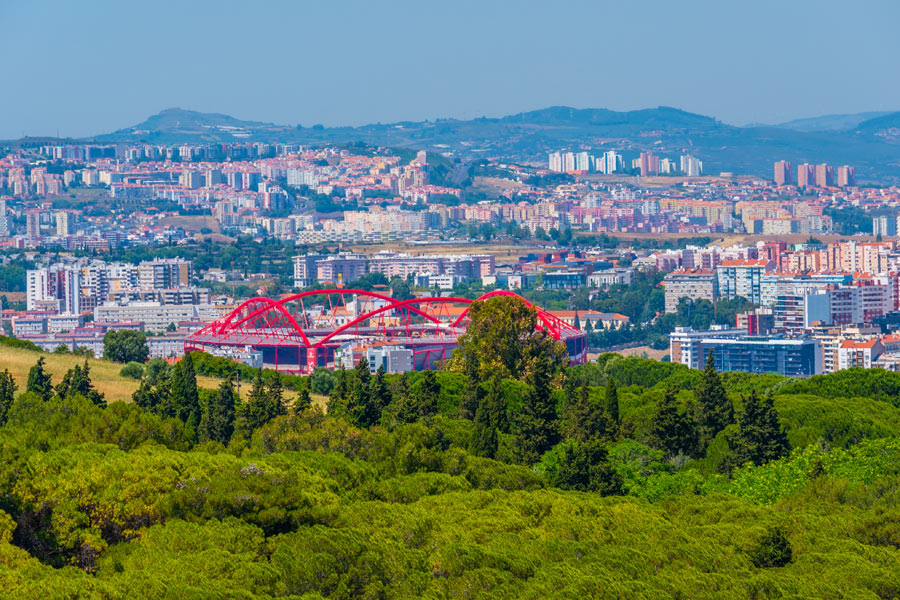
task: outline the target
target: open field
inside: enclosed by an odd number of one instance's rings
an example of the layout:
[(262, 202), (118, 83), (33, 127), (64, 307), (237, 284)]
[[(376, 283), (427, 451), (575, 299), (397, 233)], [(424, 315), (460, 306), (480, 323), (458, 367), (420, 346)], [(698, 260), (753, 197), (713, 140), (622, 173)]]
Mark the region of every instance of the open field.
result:
[[(0, 346), (0, 367), (8, 369), (13, 376), (20, 392), (25, 390), (29, 370), (37, 361), (39, 356), (43, 355), (45, 359), (45, 369), (52, 375), (53, 385), (59, 383), (65, 373), (75, 365), (83, 363), (83, 358), (68, 354), (40, 353), (28, 350)], [(107, 401), (120, 400), (130, 400), (132, 393), (138, 388), (138, 382), (120, 377), (119, 372), (123, 365), (107, 361), (89, 359), (90, 375), (95, 388), (106, 396)]]
[[(0, 369), (8, 369), (13, 376), (18, 387), (17, 393), (23, 392), (26, 387), (29, 369), (37, 362), (39, 356), (43, 355), (45, 360), (45, 368), (51, 375), (54, 386), (60, 382), (66, 372), (77, 364), (83, 364), (84, 358), (69, 354), (41, 353), (29, 350), (0, 346)], [(119, 373), (123, 364), (97, 359), (88, 359), (91, 379), (95, 388), (104, 395), (107, 401), (130, 401), (133, 393), (138, 387), (139, 382), (121, 377)], [(221, 384), (221, 379), (205, 376), (197, 376), (198, 387), (213, 390)], [(327, 396), (312, 394), (313, 404), (324, 408), (327, 402)], [(250, 393), (252, 385), (244, 381), (239, 387), (241, 397), (246, 398)], [(285, 390), (284, 395), (289, 405), (297, 397), (293, 390)]]

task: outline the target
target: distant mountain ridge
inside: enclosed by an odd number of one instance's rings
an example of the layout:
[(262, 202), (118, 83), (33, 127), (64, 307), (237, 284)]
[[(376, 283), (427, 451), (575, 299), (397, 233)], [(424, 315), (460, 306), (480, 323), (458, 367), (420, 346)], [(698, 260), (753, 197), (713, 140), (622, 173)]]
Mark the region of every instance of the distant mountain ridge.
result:
[(841, 114), (823, 115), (818, 117), (814, 117), (797, 119), (776, 125), (777, 127), (809, 132), (822, 131), (843, 131), (855, 129), (863, 123), (867, 121), (888, 115), (893, 113), (886, 111), (875, 111), (873, 112), (865, 112), (850, 114)]
[(900, 182), (900, 112), (861, 113), (854, 115), (832, 115), (796, 120), (780, 125), (756, 125), (741, 127), (724, 123), (714, 118), (664, 106), (628, 111), (554, 106), (496, 118), (454, 119), (338, 127), (296, 127), (256, 121), (246, 121), (218, 113), (205, 113), (177, 108), (166, 109), (135, 126), (90, 138), (99, 142), (194, 143), (217, 143), (241, 141), (286, 142), (316, 145), (357, 143), (402, 148), (425, 149), (452, 154), (465, 160), (476, 158), (501, 158), (541, 164), (549, 151), (587, 149), (596, 152), (612, 149), (632, 157), (641, 151), (651, 149), (662, 155), (693, 154), (703, 160), (706, 173), (726, 171), (771, 177), (772, 163), (777, 160), (855, 165), (860, 181)]

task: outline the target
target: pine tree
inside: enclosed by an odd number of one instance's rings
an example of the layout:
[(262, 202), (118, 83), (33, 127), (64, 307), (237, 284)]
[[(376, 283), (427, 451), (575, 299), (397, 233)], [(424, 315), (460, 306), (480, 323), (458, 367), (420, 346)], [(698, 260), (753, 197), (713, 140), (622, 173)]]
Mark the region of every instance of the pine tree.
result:
[(348, 380), (349, 378), (345, 369), (341, 368), (337, 372), (335, 385), (330, 394), (326, 411), (330, 414), (339, 414), (346, 411), (349, 393), (349, 385)]
[(441, 388), (436, 377), (435, 371), (431, 370), (425, 371), (418, 390), (415, 394), (420, 418), (426, 418), (437, 414), (438, 410), (438, 403), (441, 392)]
[(738, 415), (736, 432), (729, 436), (728, 442), (730, 454), (722, 464), (726, 471), (750, 462), (758, 466), (787, 455), (790, 451), (790, 444), (780, 424), (772, 397), (759, 398), (755, 391), (751, 391), (750, 395), (744, 398), (743, 409)]
[(44, 369), (44, 357), (40, 356), (34, 366), (30, 369), (26, 386), (26, 392), (31, 392), (35, 393), (46, 401), (50, 400), (53, 394), (52, 378)]
[(680, 411), (676, 399), (674, 390), (670, 389), (665, 392), (663, 399), (659, 403), (652, 422), (651, 435), (657, 448), (665, 451), (668, 457), (672, 457), (682, 454), (690, 455), (696, 447), (696, 434), (693, 421), (686, 415)]
[(506, 429), (506, 404), (502, 390), (502, 381), (496, 374), (489, 382), (487, 392), (483, 397), (475, 413), (473, 433), (470, 445), (470, 449), (473, 454), (489, 458), (496, 458), (499, 442), (499, 431)]
[(300, 390), (293, 406), (293, 410), (295, 414), (299, 414), (311, 408), (312, 404), (309, 387), (310, 388), (309, 379), (307, 378)]
[(77, 365), (66, 372), (60, 384), (56, 386), (55, 390), (58, 396), (64, 399), (71, 396), (80, 395), (90, 400), (96, 405), (101, 406), (105, 406), (106, 402), (102, 394), (96, 391), (93, 387), (90, 377), (90, 367), (86, 358), (83, 367)]
[(520, 413), (517, 420), (517, 449), (519, 460), (524, 464), (535, 464), (545, 452), (554, 446), (559, 438), (556, 407), (552, 394), (551, 383), (553, 372), (553, 366), (548, 355), (539, 355), (534, 360), (534, 364), (527, 378), (529, 388), (525, 395)]
[(229, 377), (221, 383), (216, 393), (209, 398), (204, 408), (199, 428), (201, 441), (215, 441), (227, 445), (234, 433), (236, 406), (236, 399), (232, 381)]
[(240, 431), (243, 436), (249, 439), (253, 432), (277, 417), (288, 414), (284, 403), (280, 374), (275, 373), (266, 384), (262, 369), (258, 369), (254, 381), (252, 389), (247, 401), (241, 405), (237, 411), (237, 422), (236, 429)]
[(6, 368), (0, 375), (0, 425), (7, 423), (9, 411), (13, 403), (16, 389), (16, 385), (12, 376)]
[[(275, 416), (282, 416), (288, 413), (284, 395), (283, 383), (280, 375), (276, 372), (269, 378), (269, 382), (267, 388), (267, 395), (270, 405), (271, 413)], [(307, 400), (309, 400), (309, 393), (307, 387), (303, 386), (307, 394)]]
[(565, 441), (553, 451), (558, 454), (555, 468), (550, 471), (550, 483), (554, 487), (584, 491), (595, 491), (604, 496), (622, 494), (622, 478), (609, 461), (607, 452), (600, 441), (581, 442), (571, 439)]
[(715, 436), (729, 425), (734, 422), (734, 412), (733, 405), (727, 395), (721, 379), (714, 366), (713, 355), (710, 350), (707, 358), (706, 365), (699, 383), (695, 391), (697, 403), (697, 415), (698, 433), (700, 445), (699, 450), (702, 451)]
[(132, 394), (132, 402), (141, 408), (152, 412), (156, 412), (159, 404), (159, 397), (157, 392), (147, 379), (142, 379), (138, 389)]
[(600, 403), (592, 402), (589, 397), (589, 389), (587, 385), (582, 385), (575, 390), (563, 412), (562, 433), (567, 437), (583, 442), (606, 439), (614, 428), (610, 418)]
[(391, 393), (385, 378), (385, 370), (382, 364), (377, 370), (374, 378), (372, 378), (370, 386), (369, 401), (365, 415), (366, 426), (374, 425), (380, 422), (383, 410), (391, 403), (392, 399)]
[(349, 387), (349, 393), (346, 404), (347, 415), (354, 424), (362, 427), (366, 427), (370, 425), (368, 421), (370, 416), (369, 407), (369, 386), (371, 375), (369, 368), (369, 364), (366, 358), (362, 357), (354, 369)]
[(72, 388), (73, 379), (80, 378), (80, 366), (76, 364), (73, 368), (68, 370), (63, 376), (59, 384), (55, 386), (54, 390), (56, 394), (60, 398), (64, 399), (68, 397)]

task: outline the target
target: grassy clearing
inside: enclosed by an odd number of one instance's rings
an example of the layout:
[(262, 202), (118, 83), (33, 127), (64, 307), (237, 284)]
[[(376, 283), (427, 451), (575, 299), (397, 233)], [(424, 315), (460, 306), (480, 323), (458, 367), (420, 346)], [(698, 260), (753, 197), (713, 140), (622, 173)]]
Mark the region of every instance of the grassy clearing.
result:
[[(13, 376), (20, 392), (25, 390), (29, 370), (37, 361), (39, 356), (43, 355), (45, 359), (45, 369), (51, 374), (54, 385), (60, 382), (66, 372), (77, 364), (83, 364), (84, 358), (68, 354), (42, 353), (29, 350), (0, 346), (0, 370), (7, 369)], [(104, 395), (107, 401), (130, 401), (133, 393), (138, 387), (138, 381), (125, 378), (119, 374), (123, 364), (99, 359), (89, 359), (90, 375), (95, 388)], [(222, 379), (206, 376), (197, 376), (198, 387), (213, 390), (220, 385)], [(242, 398), (247, 398), (252, 388), (252, 384), (243, 381), (239, 389)], [(328, 397), (312, 394), (312, 403), (324, 408)], [(285, 390), (284, 395), (290, 405), (297, 394), (290, 390)]]

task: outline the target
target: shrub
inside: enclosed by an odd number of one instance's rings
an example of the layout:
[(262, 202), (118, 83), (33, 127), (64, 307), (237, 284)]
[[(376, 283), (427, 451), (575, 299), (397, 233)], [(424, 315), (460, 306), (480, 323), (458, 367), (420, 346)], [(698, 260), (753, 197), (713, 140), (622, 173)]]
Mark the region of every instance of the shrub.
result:
[(144, 373), (144, 367), (139, 362), (131, 361), (126, 364), (120, 371), (120, 376), (130, 379), (140, 380)]

